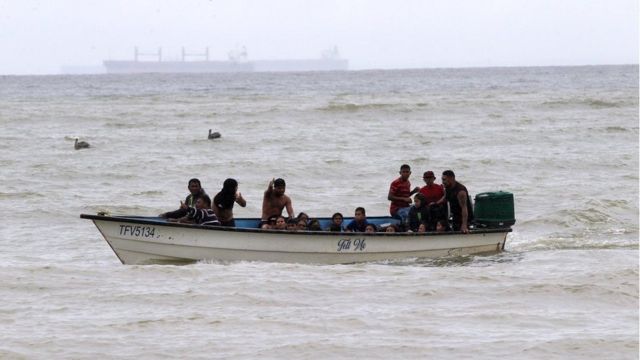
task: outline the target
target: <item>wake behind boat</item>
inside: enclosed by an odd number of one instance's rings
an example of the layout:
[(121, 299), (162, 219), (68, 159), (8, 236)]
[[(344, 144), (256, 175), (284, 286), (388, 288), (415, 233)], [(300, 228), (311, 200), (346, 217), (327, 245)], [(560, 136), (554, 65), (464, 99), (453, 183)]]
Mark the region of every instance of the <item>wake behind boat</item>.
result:
[[(431, 258), (501, 252), (504, 248), (508, 233), (512, 231), (513, 202), (506, 217), (500, 207), (490, 206), (499, 196), (487, 196), (487, 192), (476, 197), (476, 214), (480, 209), (480, 225), (465, 234), (458, 232), (427, 232), (365, 233), (343, 232), (268, 230), (259, 229), (260, 219), (236, 219), (236, 227), (206, 226), (168, 222), (160, 217), (110, 216), (81, 214), (80, 218), (92, 220), (107, 242), (123, 264), (180, 264), (201, 261), (258, 261), (292, 263), (337, 264), (416, 258)], [(396, 219), (389, 217), (367, 217), (368, 221), (379, 226), (398, 223)], [(329, 224), (331, 218), (319, 218), (320, 223), (323, 229)]]

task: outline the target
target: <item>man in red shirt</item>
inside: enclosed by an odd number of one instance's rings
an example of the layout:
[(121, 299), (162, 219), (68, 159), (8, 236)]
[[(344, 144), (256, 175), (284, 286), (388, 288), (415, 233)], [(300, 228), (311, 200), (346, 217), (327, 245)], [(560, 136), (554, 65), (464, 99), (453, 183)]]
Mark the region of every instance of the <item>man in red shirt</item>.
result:
[(427, 225), (429, 231), (433, 231), (436, 230), (436, 222), (445, 218), (444, 209), (443, 205), (438, 205), (438, 201), (442, 199), (445, 193), (443, 185), (435, 184), (435, 176), (433, 171), (426, 171), (423, 175), (423, 180), (427, 184), (420, 189), (420, 193), (424, 195), (426, 204), (429, 208), (430, 216), (431, 221)]
[(411, 172), (410, 165), (404, 164), (400, 168), (400, 177), (396, 179), (391, 183), (388, 195), (388, 200), (391, 201), (390, 208), (390, 215), (395, 218), (399, 219), (404, 222), (407, 217), (412, 202), (411, 195), (420, 191), (419, 187), (415, 187), (412, 191), (409, 179)]
[(435, 183), (435, 176), (433, 171), (426, 171), (423, 176), (423, 180), (425, 181), (426, 185), (421, 188), (420, 191), (426, 198), (426, 205), (431, 205), (441, 199), (444, 195), (444, 191), (443, 186)]

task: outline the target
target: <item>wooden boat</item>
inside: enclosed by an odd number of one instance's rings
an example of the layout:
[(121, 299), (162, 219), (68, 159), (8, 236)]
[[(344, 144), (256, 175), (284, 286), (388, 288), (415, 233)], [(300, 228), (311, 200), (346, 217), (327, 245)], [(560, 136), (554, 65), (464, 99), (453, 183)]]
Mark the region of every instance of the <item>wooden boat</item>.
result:
[[(258, 228), (259, 219), (236, 219), (236, 228), (171, 223), (159, 217), (109, 216), (81, 214), (81, 218), (92, 220), (109, 245), (123, 264), (180, 264), (201, 261), (259, 261), (292, 263), (337, 264), (418, 258), (429, 258), (498, 252), (503, 251), (508, 233), (512, 231), (510, 224), (491, 228), (473, 229), (467, 234), (456, 232), (428, 233), (385, 232), (371, 233), (262, 230)], [(395, 223), (395, 219), (388, 217), (367, 217), (368, 221), (379, 225)], [(328, 227), (330, 218), (320, 218), (322, 228)], [(352, 219), (345, 218), (345, 225)]]

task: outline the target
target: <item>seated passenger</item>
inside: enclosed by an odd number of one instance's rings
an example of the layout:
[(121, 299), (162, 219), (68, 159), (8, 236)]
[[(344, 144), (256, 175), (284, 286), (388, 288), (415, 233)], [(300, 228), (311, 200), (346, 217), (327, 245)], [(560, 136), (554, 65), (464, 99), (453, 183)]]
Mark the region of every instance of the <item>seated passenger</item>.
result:
[(346, 231), (351, 232), (364, 232), (366, 227), (369, 223), (367, 222), (366, 217), (365, 209), (363, 207), (359, 207), (355, 209), (355, 214), (354, 218), (346, 227)]
[(393, 224), (391, 224), (385, 228), (385, 232), (393, 233), (394, 232), (398, 232), (399, 229), (398, 229), (397, 225)]
[(277, 217), (278, 216), (273, 216), (269, 218), (268, 217), (267, 221), (261, 221), (260, 226), (261, 229), (273, 229), (275, 225)]
[(427, 227), (426, 223), (420, 223), (416, 232), (421, 233), (423, 233), (427, 231)]
[(220, 224), (217, 217), (211, 208), (211, 201), (208, 195), (202, 195), (197, 197), (195, 207), (188, 207), (185, 203), (181, 203), (181, 208), (187, 211), (187, 216), (180, 219), (169, 219), (169, 221), (184, 222), (183, 219), (189, 220), (195, 224), (204, 225), (219, 226)]
[(415, 193), (419, 192), (419, 187), (411, 188), (411, 184), (409, 180), (411, 173), (411, 167), (407, 164), (403, 164), (400, 168), (400, 177), (396, 179), (391, 183), (388, 194), (388, 200), (391, 201), (390, 206), (390, 215), (394, 218), (400, 220), (402, 224), (406, 224), (408, 214), (412, 200), (411, 196)]
[(305, 221), (306, 224), (308, 224), (309, 220), (309, 216), (305, 213), (304, 212), (300, 212), (297, 217), (298, 221), (302, 221), (301, 220)]
[(308, 223), (308, 227), (307, 227), (309, 231), (322, 231), (320, 223), (318, 219), (310, 219)]
[(438, 220), (436, 224), (436, 232), (444, 232), (446, 231), (448, 227), (446, 224), (445, 220)]
[(409, 230), (416, 232), (420, 224), (423, 223), (428, 224), (430, 221), (430, 213), (429, 208), (426, 204), (426, 197), (421, 193), (417, 193), (414, 198), (414, 205), (409, 209), (408, 224)]
[[(195, 203), (198, 196), (207, 195), (205, 191), (202, 188), (199, 179), (193, 178), (188, 181), (188, 189), (190, 194), (186, 196), (184, 203), (188, 207), (195, 207)], [(169, 212), (164, 213), (159, 215), (160, 217), (170, 219), (175, 219), (185, 217), (187, 214), (186, 209), (181, 206), (179, 209)]]
[(297, 225), (296, 227), (298, 231), (306, 231), (307, 229), (307, 223), (305, 219), (304, 218), (302, 219), (297, 219), (296, 221)]
[(331, 223), (327, 231), (336, 232), (342, 232), (344, 231), (343, 224), (343, 216), (342, 214), (338, 212), (333, 214)]
[(286, 229), (289, 231), (297, 231), (298, 229), (297, 219), (289, 219), (287, 222), (287, 224)]
[(275, 226), (274, 224), (273, 229), (278, 230), (286, 230), (287, 228), (287, 224), (286, 219), (282, 216), (278, 216), (276, 219)]
[(369, 223), (365, 226), (365, 233), (373, 233), (377, 232), (377, 228), (375, 224)]

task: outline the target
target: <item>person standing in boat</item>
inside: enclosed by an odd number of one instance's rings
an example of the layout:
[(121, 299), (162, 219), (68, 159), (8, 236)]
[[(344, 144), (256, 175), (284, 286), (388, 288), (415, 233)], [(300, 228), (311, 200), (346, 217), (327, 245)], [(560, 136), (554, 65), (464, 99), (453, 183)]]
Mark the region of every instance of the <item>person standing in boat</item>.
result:
[(270, 217), (277, 216), (281, 216), (285, 207), (290, 218), (294, 217), (294, 213), (291, 199), (285, 194), (286, 186), (284, 179), (279, 178), (277, 179), (272, 179), (269, 184), (267, 190), (264, 192), (262, 208), (261, 226), (268, 222)]
[[(188, 183), (188, 189), (190, 194), (186, 196), (184, 203), (187, 207), (195, 207), (195, 204), (198, 197), (204, 195), (208, 196), (202, 187), (200, 180), (196, 178), (191, 178)], [(167, 218), (181, 218), (187, 215), (186, 209), (182, 207), (177, 210), (160, 214), (160, 217)]]
[(238, 190), (238, 183), (235, 179), (229, 178), (224, 181), (222, 190), (214, 197), (212, 209), (217, 216), (222, 226), (235, 227), (235, 221), (233, 215), (233, 209), (235, 202), (242, 207), (246, 207), (246, 202), (242, 195)]
[(390, 215), (395, 218), (400, 220), (404, 224), (408, 216), (409, 209), (412, 202), (411, 196), (415, 193), (419, 192), (420, 188), (416, 186), (412, 191), (409, 179), (411, 172), (410, 165), (404, 164), (400, 168), (400, 177), (396, 179), (391, 183), (388, 195), (388, 200), (391, 201), (390, 208)]
[(446, 217), (445, 212), (445, 206), (436, 204), (443, 197), (445, 192), (443, 186), (435, 183), (435, 177), (434, 172), (429, 170), (423, 174), (423, 180), (427, 184), (420, 189), (420, 193), (424, 195), (424, 204), (429, 208), (429, 215), (428, 230), (431, 231), (435, 230), (437, 221)]
[(438, 205), (444, 205), (445, 202), (448, 202), (453, 222), (452, 226), (454, 231), (460, 231), (463, 233), (468, 233), (468, 226), (473, 217), (472, 205), (470, 199), (467, 189), (463, 184), (456, 181), (454, 172), (451, 170), (447, 170), (442, 173), (442, 182), (445, 188), (445, 195), (438, 201)]

